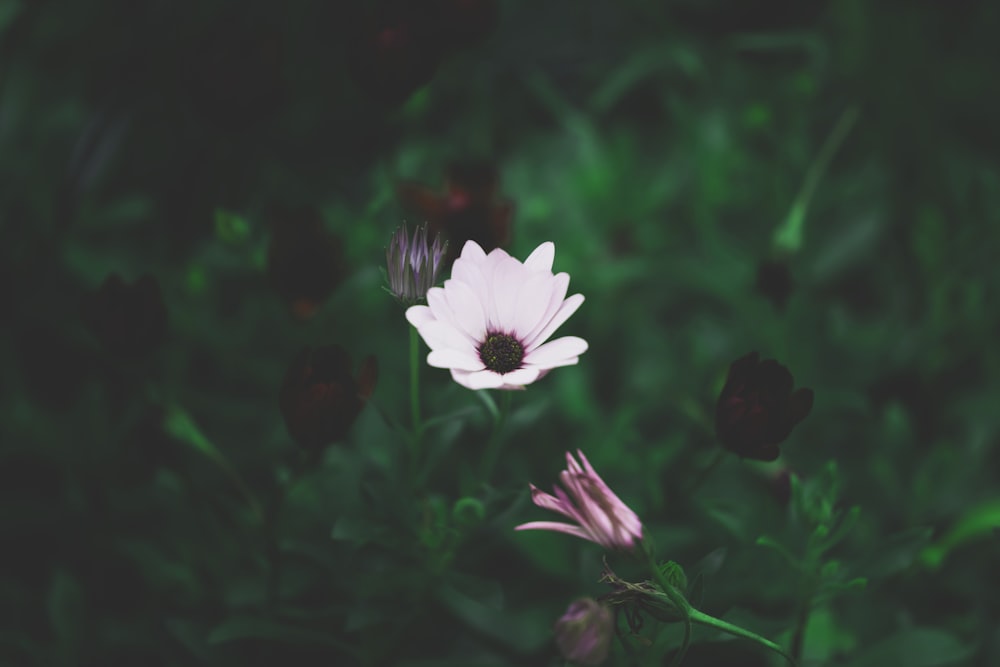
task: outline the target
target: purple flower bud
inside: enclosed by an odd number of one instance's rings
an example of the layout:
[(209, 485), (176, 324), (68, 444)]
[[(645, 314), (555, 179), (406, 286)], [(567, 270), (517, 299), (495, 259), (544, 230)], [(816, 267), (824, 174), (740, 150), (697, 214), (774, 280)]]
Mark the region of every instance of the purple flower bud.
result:
[(578, 664), (593, 666), (599, 665), (607, 659), (614, 630), (612, 613), (609, 609), (591, 598), (582, 598), (572, 602), (562, 617), (556, 622), (554, 630), (557, 647), (564, 658)]
[(427, 224), (416, 227), (411, 237), (405, 225), (395, 232), (386, 251), (389, 290), (402, 305), (410, 306), (424, 300), (429, 289), (436, 284), (440, 271), (446, 245), (442, 241), (440, 235), (436, 235), (432, 243), (428, 244)]

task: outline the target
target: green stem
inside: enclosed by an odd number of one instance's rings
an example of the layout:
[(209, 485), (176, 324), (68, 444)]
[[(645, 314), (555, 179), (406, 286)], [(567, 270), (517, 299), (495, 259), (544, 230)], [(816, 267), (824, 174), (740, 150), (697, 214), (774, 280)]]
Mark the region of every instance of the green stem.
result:
[(414, 470), (418, 465), (422, 428), (420, 409), (419, 382), (420, 346), (419, 334), (416, 328), (411, 326), (410, 331), (410, 403), (413, 434), (411, 450)]
[(729, 634), (750, 640), (768, 648), (781, 655), (794, 665), (798, 662), (783, 650), (779, 645), (757, 634), (745, 629), (709, 615), (692, 608), (689, 612), (691, 621), (698, 624), (724, 631)]
[(719, 448), (714, 457), (710, 463), (698, 473), (694, 481), (686, 492), (684, 496), (690, 496), (694, 494), (708, 478), (711, 474), (722, 462), (727, 456), (727, 451)]
[[(480, 478), (483, 484), (488, 484), (498, 461), (503, 442), (501, 435), (502, 428), (510, 408), (512, 391), (502, 391), (501, 404), (498, 410), (492, 411), (494, 419), (491, 435), (487, 444), (482, 461), (482, 466), (480, 474)], [(493, 400), (487, 395), (483, 395), (484, 402), (488, 399)]]
[(860, 112), (857, 106), (852, 106), (843, 113), (821, 148), (820, 152), (809, 168), (801, 188), (784, 223), (776, 232), (772, 243), (776, 249), (794, 252), (801, 246), (803, 225), (810, 202), (831, 161), (859, 118)]
[(681, 646), (674, 655), (668, 667), (679, 667), (685, 656), (691, 641), (691, 628), (693, 608), (681, 592), (666, 579), (659, 567), (649, 545), (643, 542), (642, 549), (646, 557), (647, 563), (655, 581), (660, 588), (670, 601), (682, 615), (682, 621), (684, 625), (684, 633)]

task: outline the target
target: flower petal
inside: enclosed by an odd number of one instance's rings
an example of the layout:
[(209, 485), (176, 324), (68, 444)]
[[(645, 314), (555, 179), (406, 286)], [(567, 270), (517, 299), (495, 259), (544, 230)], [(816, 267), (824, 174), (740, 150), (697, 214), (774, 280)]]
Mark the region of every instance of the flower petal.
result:
[(583, 294), (575, 294), (566, 299), (562, 305), (549, 322), (543, 326), (535, 336), (529, 341), (525, 341), (527, 351), (529, 352), (536, 348), (541, 344), (578, 309), (584, 300)]
[(458, 324), (464, 332), (477, 342), (485, 339), (486, 329), (486, 319), (481, 300), (469, 285), (461, 281), (449, 280), (444, 283), (444, 294)]
[(519, 288), (516, 300), (516, 310), (513, 325), (514, 332), (522, 340), (539, 325), (550, 303), (553, 289), (553, 277), (546, 273), (534, 273)]
[(588, 349), (588, 343), (584, 339), (573, 336), (565, 336), (548, 342), (527, 353), (524, 358), (524, 363), (548, 368), (560, 365), (571, 365), (577, 357)]
[(465, 333), (449, 323), (435, 320), (426, 323), (417, 328), (418, 332), (431, 350), (440, 350), (449, 349), (468, 354), (475, 355), (476, 348), (474, 343)]
[(503, 333), (514, 333), (514, 324), (517, 313), (517, 299), (521, 282), (523, 267), (517, 260), (508, 257), (497, 263), (493, 269), (492, 277), (493, 313), (494, 321), (490, 322), (488, 326), (493, 331), (499, 331)]
[(521, 368), (502, 375), (502, 379), (505, 386), (520, 387), (531, 383), (538, 379), (541, 370), (537, 368)]
[(408, 322), (419, 329), (426, 322), (436, 320), (430, 308), (424, 305), (416, 305), (406, 309), (405, 316)]
[(514, 529), (518, 531), (525, 530), (546, 530), (568, 534), (588, 540), (593, 541), (592, 536), (579, 526), (559, 522), (543, 521), (538, 521), (534, 522), (530, 522), (516, 526)]
[(498, 388), (503, 384), (502, 376), (490, 370), (481, 370), (483, 371), (471, 372), (465, 379), (465, 386), (475, 390), (483, 389)]
[(476, 357), (470, 354), (453, 349), (439, 349), (430, 351), (427, 357), (427, 362), (431, 367), (454, 369), (469, 371), (480, 371), (485, 368), (484, 364)]
[(554, 259), (554, 251), (555, 253), (554, 243), (549, 241), (541, 244), (532, 252), (524, 262), (524, 266), (533, 271), (542, 271), (551, 272)]

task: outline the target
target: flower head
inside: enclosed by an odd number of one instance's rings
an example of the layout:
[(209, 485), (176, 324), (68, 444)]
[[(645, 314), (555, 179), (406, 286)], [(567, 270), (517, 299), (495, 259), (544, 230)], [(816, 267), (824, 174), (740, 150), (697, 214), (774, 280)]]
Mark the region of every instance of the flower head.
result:
[(812, 389), (801, 388), (793, 392), (793, 377), (787, 368), (772, 359), (760, 361), (757, 353), (753, 352), (731, 363), (726, 383), (718, 399), (716, 411), (716, 433), (723, 446), (743, 457), (765, 461), (774, 461), (779, 455), (778, 445), (788, 437), (792, 429), (809, 414), (813, 403)]
[(446, 245), (442, 242), (439, 234), (429, 246), (426, 224), (416, 228), (411, 237), (405, 225), (395, 232), (386, 251), (389, 290), (401, 304), (409, 306), (425, 299), (428, 290), (437, 283)]
[(610, 609), (591, 598), (582, 598), (571, 602), (564, 615), (556, 622), (554, 630), (556, 644), (561, 654), (565, 659), (582, 665), (595, 666), (599, 665), (607, 659), (614, 630), (613, 618)]
[(267, 263), (268, 276), (274, 288), (286, 303), (295, 317), (304, 321), (311, 317), (342, 281), (346, 272), (343, 259), (340, 240), (325, 230), (322, 219), (317, 211), (309, 209), (278, 211), (272, 221), (273, 231), (268, 248)]
[(289, 432), (298, 443), (306, 448), (319, 448), (344, 437), (373, 391), (377, 380), (377, 362), (371, 355), (363, 361), (357, 379), (353, 375), (351, 361), (346, 351), (339, 345), (330, 345), (316, 349), (304, 348), (290, 365), (279, 396), (279, 405)]
[(547, 521), (531, 522), (517, 526), (515, 530), (540, 529), (566, 533), (597, 543), (605, 548), (626, 551), (632, 550), (643, 537), (642, 523), (636, 514), (622, 501), (613, 492), (596, 473), (583, 453), (577, 450), (582, 465), (567, 451), (567, 468), (559, 475), (564, 488), (554, 487), (555, 496), (546, 493), (531, 484), (532, 500), (537, 506), (557, 512), (571, 519), (574, 523), (551, 522)]
[(441, 286), (428, 289), (426, 306), (413, 306), (405, 312), (431, 350), (426, 360), (430, 366), (449, 369), (455, 381), (470, 389), (518, 389), (537, 380), (554, 367), (577, 364), (579, 355), (587, 349), (587, 342), (581, 338), (568, 336), (545, 342), (553, 332), (575, 312), (585, 298), (579, 294), (565, 298), (570, 276), (565, 273), (553, 274), (554, 245), (550, 242), (542, 243), (522, 264), (499, 248), (487, 255), (477, 243), (469, 240), (453, 266), (452, 277)]

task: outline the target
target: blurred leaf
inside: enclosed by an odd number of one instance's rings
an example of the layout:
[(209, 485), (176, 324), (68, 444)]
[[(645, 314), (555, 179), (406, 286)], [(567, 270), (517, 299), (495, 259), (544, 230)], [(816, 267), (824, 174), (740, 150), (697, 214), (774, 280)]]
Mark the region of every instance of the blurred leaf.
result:
[(22, 9), (23, 5), (22, 0), (0, 0), (0, 35), (13, 23)]
[(207, 643), (211, 645), (220, 644), (243, 640), (264, 640), (297, 646), (311, 645), (335, 648), (346, 654), (354, 655), (355, 651), (354, 647), (323, 632), (282, 623), (257, 617), (241, 616), (229, 619), (213, 629), (208, 635)]
[(975, 647), (942, 630), (931, 628), (914, 628), (902, 631), (863, 651), (856, 657), (847, 663), (845, 667), (885, 667), (889, 665), (904, 665), (908, 667), (936, 667), (950, 665), (965, 659), (973, 653)]
[(916, 559), (918, 555), (930, 539), (933, 532), (930, 527), (913, 527), (890, 536), (872, 548), (872, 556), (860, 562), (853, 569), (860, 574), (871, 579), (876, 579), (892, 575), (909, 567)]
[(509, 612), (483, 604), (478, 600), (467, 596), (450, 585), (443, 585), (437, 591), (438, 600), (466, 625), (480, 633), (520, 653), (526, 654), (538, 650), (551, 639), (551, 626), (555, 619), (548, 617), (541, 609), (524, 612)]
[(214, 223), (215, 233), (218, 238), (225, 243), (234, 244), (244, 243), (249, 237), (251, 229), (249, 222), (243, 217), (233, 212), (222, 209), (216, 209), (214, 215)]
[(927, 547), (920, 555), (921, 561), (930, 568), (938, 568), (953, 550), (971, 541), (987, 536), (1000, 525), (1000, 499), (992, 499), (969, 509), (947, 533), (936, 543)]
[(856, 647), (857, 641), (853, 634), (840, 625), (837, 618), (829, 608), (824, 607), (813, 610), (810, 614), (805, 636), (803, 662), (825, 664), (835, 655), (852, 651)]
[(82, 588), (76, 578), (63, 570), (57, 570), (53, 575), (48, 594), (47, 602), (49, 619), (57, 642), (62, 664), (69, 665), (77, 664), (76, 657), (79, 653), (79, 647), (86, 610)]

